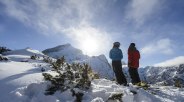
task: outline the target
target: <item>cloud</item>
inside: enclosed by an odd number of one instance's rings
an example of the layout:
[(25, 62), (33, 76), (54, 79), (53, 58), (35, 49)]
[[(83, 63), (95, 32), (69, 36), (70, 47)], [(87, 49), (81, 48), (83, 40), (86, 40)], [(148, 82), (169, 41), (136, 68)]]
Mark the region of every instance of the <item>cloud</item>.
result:
[(69, 23), (71, 25), (75, 25), (76, 22), (77, 24), (78, 19), (83, 19), (83, 17), (79, 18), (82, 14), (78, 11), (75, 16), (74, 9), (77, 8), (71, 1), (72, 0), (67, 0), (67, 2), (61, 2), (58, 0), (57, 0), (54, 2), (53, 2), (50, 0), (33, 0), (29, 1), (11, 0), (5, 0), (7, 1), (2, 1), (5, 6), (6, 6), (6, 10), (7, 14), (14, 18), (15, 18), (20, 21), (26, 25), (36, 28), (36, 29), (41, 31), (45, 33), (42, 34), (51, 34), (51, 32), (54, 33), (62, 33), (63, 30), (69, 27)]
[(184, 56), (179, 56), (177, 57), (166, 61), (153, 65), (156, 66), (162, 66), (163, 67), (174, 66), (182, 64), (184, 64)]
[(161, 6), (160, 7), (161, 1), (159, 0), (131, 0), (127, 7), (126, 15), (127, 19), (132, 20), (138, 25), (142, 25), (145, 21), (155, 13)]
[(98, 2), (96, 3), (101, 3), (101, 5), (96, 4), (93, 0), (54, 0), (56, 1), (50, 0), (31, 0), (27, 1), (21, 0), (5, 0), (0, 2), (6, 6), (6, 13), (10, 16), (20, 21), (26, 25), (32, 26), (33, 27), (45, 33), (43, 34), (50, 34), (50, 32), (58, 33), (62, 33), (67, 29), (74, 26), (78, 26), (81, 22), (85, 21), (85, 22), (89, 23), (90, 19), (92, 19), (94, 15), (97, 10), (98, 9), (102, 8), (103, 2)]
[(83, 43), (82, 39), (96, 39), (96, 41), (100, 44), (106, 41), (109, 41), (108, 34), (104, 31), (98, 28), (94, 25), (92, 24), (91, 20), (102, 11), (106, 10), (104, 8), (106, 4), (106, 0), (95, 1), (93, 0), (41, 0), (31, 0), (27, 1), (23, 0), (2, 0), (1, 3), (5, 5), (5, 12), (10, 16), (18, 20), (27, 26), (32, 27), (36, 29), (46, 35), (56, 35), (67, 36), (78, 43), (79, 44)]
[[(89, 40), (95, 41), (93, 42), (97, 44), (97, 48), (93, 48), (96, 49), (102, 49), (99, 51), (103, 51), (105, 52), (108, 48), (110, 44), (111, 46), (111, 42), (112, 40), (108, 33), (99, 29), (96, 28), (88, 24), (88, 23), (83, 22), (77, 27), (73, 27), (65, 31), (70, 34), (70, 36), (78, 42), (79, 46), (80, 47), (82, 48), (83, 46), (80, 46), (87, 41), (91, 41)], [(98, 51), (100, 50), (96, 50), (96, 53), (100, 53)], [(92, 45), (87, 45), (90, 46)]]
[(141, 51), (142, 54), (148, 55), (157, 54), (155, 53), (160, 54), (160, 53), (163, 54), (167, 54), (165, 55), (173, 54), (173, 48), (172, 50), (173, 44), (172, 45), (171, 40), (167, 38), (163, 39), (161, 39), (156, 42), (150, 44), (142, 48)]

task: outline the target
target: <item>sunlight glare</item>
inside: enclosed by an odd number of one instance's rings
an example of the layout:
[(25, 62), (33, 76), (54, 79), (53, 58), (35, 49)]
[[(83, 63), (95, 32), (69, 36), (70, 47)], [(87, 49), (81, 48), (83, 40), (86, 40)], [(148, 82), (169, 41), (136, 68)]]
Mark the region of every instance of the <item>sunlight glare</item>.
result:
[(87, 39), (83, 41), (82, 46), (82, 50), (83, 50), (85, 54), (90, 55), (96, 54), (94, 53), (96, 52), (98, 48), (98, 44), (96, 40), (94, 39)]

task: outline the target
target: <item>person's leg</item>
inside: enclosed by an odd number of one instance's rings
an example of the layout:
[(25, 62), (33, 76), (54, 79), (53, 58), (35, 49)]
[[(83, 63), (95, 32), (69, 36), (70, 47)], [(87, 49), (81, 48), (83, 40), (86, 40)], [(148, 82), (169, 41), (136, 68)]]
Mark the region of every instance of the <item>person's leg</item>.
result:
[(127, 82), (122, 70), (122, 66), (121, 61), (113, 61), (113, 65), (112, 63), (116, 77), (117, 82), (120, 84), (127, 84)]
[(125, 76), (122, 70), (122, 80), (124, 85), (127, 85), (127, 81)]
[(117, 77), (116, 75), (117, 81), (119, 84), (123, 84), (122, 73), (119, 68), (116, 69), (116, 73)]
[(126, 85), (127, 83), (126, 79), (121, 68), (118, 68), (117, 72), (118, 76), (117, 78), (119, 83), (119, 84), (123, 84)]
[(117, 65), (117, 61), (112, 61), (113, 70), (115, 74), (117, 84), (118, 82), (119, 84), (119, 76), (117, 68), (118, 66)]
[(138, 71), (137, 67), (135, 70), (135, 82), (137, 83), (141, 82)]
[(121, 73), (119, 69), (119, 65), (118, 61), (113, 61), (112, 64), (114, 69), (115, 77), (116, 75), (116, 80), (118, 84), (122, 84), (121, 74), (119, 73)]
[(122, 69), (122, 64), (120, 60), (118, 63), (118, 65), (119, 73), (121, 78), (122, 84), (127, 85), (127, 81)]
[(134, 68), (129, 67), (131, 68), (129, 68), (129, 73), (131, 80), (132, 84), (135, 84), (136, 83), (135, 72)]

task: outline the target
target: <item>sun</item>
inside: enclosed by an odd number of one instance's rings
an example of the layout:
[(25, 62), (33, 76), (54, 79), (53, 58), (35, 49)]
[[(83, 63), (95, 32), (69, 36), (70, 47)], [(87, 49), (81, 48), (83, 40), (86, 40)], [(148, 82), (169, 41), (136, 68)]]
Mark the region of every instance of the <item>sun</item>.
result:
[(82, 50), (83, 50), (85, 54), (90, 55), (94, 55), (95, 53), (98, 49), (98, 41), (94, 39), (85, 39), (82, 43)]

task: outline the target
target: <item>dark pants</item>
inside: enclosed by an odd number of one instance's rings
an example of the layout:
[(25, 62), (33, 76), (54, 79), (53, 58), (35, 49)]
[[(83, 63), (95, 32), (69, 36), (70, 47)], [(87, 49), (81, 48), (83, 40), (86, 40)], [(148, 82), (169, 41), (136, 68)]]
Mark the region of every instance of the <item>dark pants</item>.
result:
[(138, 83), (141, 82), (140, 79), (138, 72), (138, 69), (136, 68), (129, 68), (129, 74), (132, 80), (132, 84)]
[(126, 85), (127, 83), (127, 81), (123, 73), (122, 69), (122, 65), (121, 61), (112, 61), (112, 64), (113, 68), (116, 78), (116, 79), (118, 83), (118, 84), (122, 84)]

